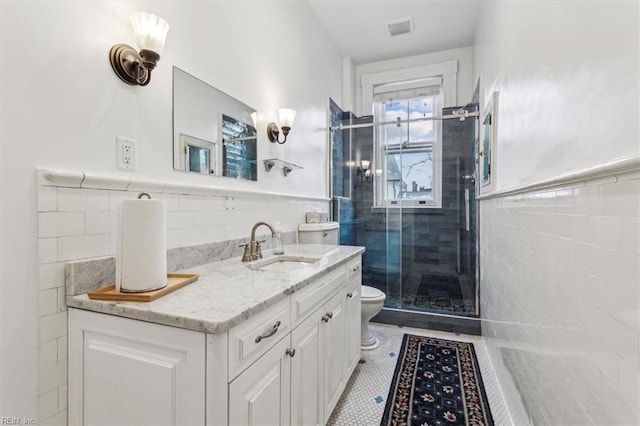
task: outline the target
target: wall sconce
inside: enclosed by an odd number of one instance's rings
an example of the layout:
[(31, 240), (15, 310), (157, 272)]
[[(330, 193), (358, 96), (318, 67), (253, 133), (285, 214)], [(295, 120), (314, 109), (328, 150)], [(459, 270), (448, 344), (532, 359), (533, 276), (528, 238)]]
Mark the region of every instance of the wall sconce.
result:
[(367, 183), (368, 182), (370, 181), (371, 171), (370, 167), (371, 163), (369, 160), (361, 160), (361, 166), (357, 167), (356, 172), (357, 176), (361, 178), (366, 178)]
[(144, 12), (137, 12), (130, 16), (138, 46), (140, 49), (139, 53), (133, 48), (125, 44), (117, 44), (112, 47), (109, 54), (111, 66), (119, 78), (127, 84), (145, 86), (149, 84), (151, 77), (151, 72), (155, 67), (160, 58), (165, 42), (169, 26), (165, 20), (153, 14)]
[(275, 143), (284, 144), (290, 131), (296, 115), (296, 111), (291, 109), (282, 108), (278, 110), (279, 114), (280, 127), (284, 136), (284, 140), (282, 141), (279, 140), (279, 135), (280, 131), (278, 127), (275, 122), (270, 122), (267, 127), (267, 135), (270, 142)]

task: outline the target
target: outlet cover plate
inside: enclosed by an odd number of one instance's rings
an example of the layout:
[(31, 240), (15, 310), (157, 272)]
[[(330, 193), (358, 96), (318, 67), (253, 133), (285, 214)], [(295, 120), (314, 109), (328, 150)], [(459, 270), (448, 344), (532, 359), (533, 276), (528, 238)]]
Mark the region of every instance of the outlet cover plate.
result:
[(134, 171), (136, 170), (136, 141), (132, 139), (120, 136), (116, 136), (116, 165), (119, 170)]

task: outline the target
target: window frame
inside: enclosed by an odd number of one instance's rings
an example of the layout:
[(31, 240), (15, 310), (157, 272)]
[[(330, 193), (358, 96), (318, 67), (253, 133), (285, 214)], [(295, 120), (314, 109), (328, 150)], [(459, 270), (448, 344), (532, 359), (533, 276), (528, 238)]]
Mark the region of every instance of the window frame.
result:
[[(386, 142), (385, 125), (378, 126), (375, 133), (373, 150), (376, 167), (376, 177), (374, 181), (374, 208), (393, 208), (408, 207), (421, 209), (426, 208), (442, 208), (442, 172), (441, 168), (442, 158), (442, 125), (441, 120), (432, 120), (434, 139), (414, 142), (416, 144), (424, 144), (427, 151), (430, 144), (432, 156), (432, 190), (430, 199), (411, 199), (402, 197), (402, 185), (400, 189), (400, 197), (388, 198), (388, 164), (389, 146)], [(434, 97), (434, 106), (432, 115), (438, 115), (438, 111), (442, 112), (443, 96), (443, 86), (440, 79), (435, 85), (432, 78), (423, 82), (424, 86), (411, 82), (412, 87), (439, 87), (439, 95), (428, 95)], [(411, 147), (412, 142), (408, 142), (410, 131), (411, 122), (407, 122), (407, 146), (409, 150), (415, 150), (421, 148), (417, 146)], [(374, 108), (375, 121), (385, 121), (385, 118), (380, 117), (378, 108)], [(403, 144), (394, 144), (393, 147), (398, 147), (401, 155)], [(395, 90), (391, 89), (387, 92), (379, 90), (377, 94), (384, 94)], [(401, 100), (410, 102), (410, 97)]]
[[(453, 59), (441, 62), (393, 69), (382, 69), (376, 72), (364, 73), (360, 75), (360, 95), (358, 100), (359, 112), (364, 114), (373, 113), (373, 101), (376, 87), (388, 84), (398, 84), (422, 81), (438, 78), (442, 79), (442, 108), (453, 106), (457, 105), (457, 95), (458, 59)], [(376, 206), (375, 199), (373, 209), (383, 209), (397, 207), (414, 207), (410, 204), (384, 205)], [(441, 208), (441, 194), (440, 201), (428, 208)], [(441, 183), (442, 172), (440, 164), (437, 175)], [(375, 188), (378, 175), (374, 180), (374, 194), (378, 194)], [(434, 120), (434, 123), (442, 124), (440, 120)], [(442, 143), (437, 145), (442, 149)]]

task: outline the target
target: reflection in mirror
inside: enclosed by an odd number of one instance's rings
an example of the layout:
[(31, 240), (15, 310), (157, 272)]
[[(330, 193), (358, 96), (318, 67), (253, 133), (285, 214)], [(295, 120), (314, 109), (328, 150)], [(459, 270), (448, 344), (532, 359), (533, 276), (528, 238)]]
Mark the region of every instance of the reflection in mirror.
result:
[(206, 174), (216, 174), (215, 165), (217, 164), (216, 145), (215, 143), (202, 139), (197, 138), (184, 134), (180, 134), (180, 146), (185, 148), (185, 162), (184, 166), (187, 171), (196, 172)]
[(256, 111), (243, 103), (174, 66), (173, 109), (174, 151), (174, 169), (218, 176), (224, 176), (257, 181), (257, 152)]
[(223, 114), (222, 119), (223, 161), (223, 166), (222, 175), (229, 177), (252, 180), (257, 180), (257, 133), (254, 127)]

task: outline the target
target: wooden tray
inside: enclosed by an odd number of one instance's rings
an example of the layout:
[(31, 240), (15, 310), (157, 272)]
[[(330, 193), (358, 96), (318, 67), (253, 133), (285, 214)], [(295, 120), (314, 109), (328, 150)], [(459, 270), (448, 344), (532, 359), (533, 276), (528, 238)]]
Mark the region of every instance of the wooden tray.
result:
[(115, 290), (115, 284), (92, 291), (88, 293), (89, 299), (100, 300), (133, 301), (140, 302), (149, 302), (157, 299), (197, 280), (200, 276), (196, 274), (187, 274), (167, 273), (168, 283), (164, 288), (147, 292), (135, 293), (120, 292)]

